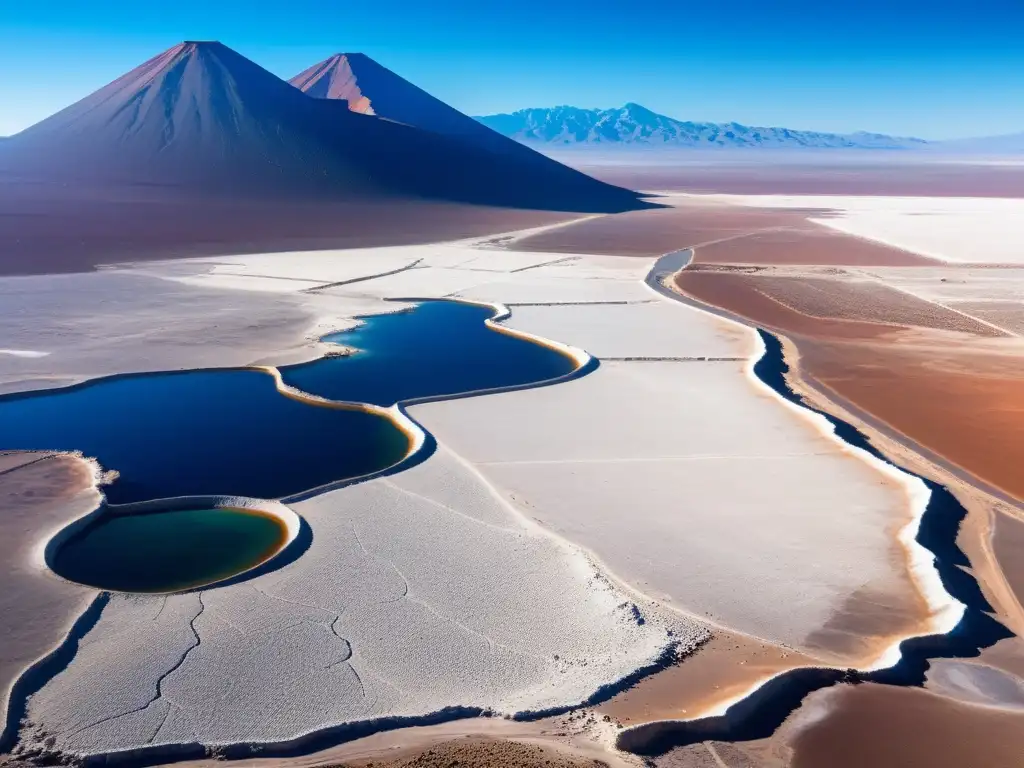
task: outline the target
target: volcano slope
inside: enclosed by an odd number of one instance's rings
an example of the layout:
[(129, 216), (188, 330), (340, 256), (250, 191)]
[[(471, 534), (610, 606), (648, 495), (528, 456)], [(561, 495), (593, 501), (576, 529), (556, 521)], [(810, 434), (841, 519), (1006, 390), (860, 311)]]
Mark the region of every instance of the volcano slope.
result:
[(495, 153), (516, 164), (523, 172), (543, 176), (553, 175), (569, 184), (570, 176), (577, 177), (573, 183), (582, 183), (590, 177), (495, 131), (450, 106), (361, 53), (338, 53), (295, 76), (289, 82), (310, 97), (346, 103), (350, 112), (376, 116), (454, 139), (466, 144)]
[[(537, 211), (536, 217), (491, 224), (483, 232), (552, 221), (551, 212), (614, 212), (643, 206), (634, 192), (600, 182), (545, 158), (531, 163), (460, 139), (347, 109), (340, 102), (310, 97), (218, 42), (185, 42), (165, 51), (88, 97), (6, 141), (0, 157), (0, 198), (13, 215), (2, 233), (11, 248), (4, 260), (33, 263), (35, 272), (47, 271), (40, 259), (91, 251), (90, 241), (124, 233), (129, 253), (136, 244), (165, 258), (195, 242), (219, 244), (214, 250), (265, 247), (278, 234), (329, 237), (356, 228), (364, 238), (374, 231), (374, 218), (382, 218), (385, 231), (400, 218), (387, 210), (392, 206), (437, 205), (443, 214), (465, 205)], [(209, 201), (244, 208), (224, 216), (201, 216), (195, 229), (186, 222), (185, 232), (166, 232), (161, 206), (202, 208)], [(445, 236), (481, 233), (472, 215), (458, 215)], [(261, 243), (236, 242), (246, 230), (238, 221), (258, 219), (265, 234)], [(298, 226), (290, 220), (296, 205), (312, 201), (317, 214), (306, 214)], [(90, 222), (103, 221), (99, 228), (79, 219), (82, 205), (90, 207)], [(428, 224), (425, 240), (443, 234)], [(154, 204), (139, 209), (140, 199)]]
[(535, 151), (490, 129), (438, 99), (361, 53), (338, 53), (295, 76), (289, 82), (312, 98), (347, 101), (350, 111), (384, 118), (441, 134), (459, 138), (491, 151), (532, 159), (538, 165), (559, 164)]

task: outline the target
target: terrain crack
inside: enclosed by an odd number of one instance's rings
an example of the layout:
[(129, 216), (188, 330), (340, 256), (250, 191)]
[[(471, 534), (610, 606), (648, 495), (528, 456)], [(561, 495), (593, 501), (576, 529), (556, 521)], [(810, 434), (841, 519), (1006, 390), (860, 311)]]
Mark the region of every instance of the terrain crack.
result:
[(166, 606), (167, 600), (167, 595), (164, 595), (161, 600), (160, 608), (152, 620), (153, 622), (157, 621), (162, 614)]
[[(495, 641), (487, 635), (464, 624), (453, 617), (445, 615), (427, 603), (409, 595), (409, 582), (392, 561), (384, 557), (370, 553), (362, 543), (355, 530), (354, 526), (350, 526), (359, 547), (368, 557), (387, 563), (403, 581), (405, 585), (404, 594), (389, 603), (404, 599), (424, 609), (437, 618), (457, 626), (469, 634), (479, 638), (487, 644), (489, 654), (493, 654), (494, 647), (499, 647), (515, 655), (527, 658), (534, 658), (529, 653)], [(443, 508), (448, 509), (446, 506), (417, 494), (411, 494)], [(404, 490), (395, 486), (397, 490), (404, 491)]]
[(192, 651), (201, 644), (201, 639), (194, 624), (206, 609), (202, 599), (202, 593), (196, 593), (200, 607), (198, 611), (189, 623), (195, 642), (187, 648), (175, 664), (159, 676), (156, 682), (156, 690), (152, 698), (143, 705), (128, 711), (106, 717), (77, 729), (66, 736), (69, 738), (106, 723), (145, 711), (145, 710), (164, 697), (162, 687), (165, 680), (182, 666)]
[(164, 702), (167, 704), (167, 710), (164, 716), (161, 720), (158, 726), (151, 737), (147, 740), (146, 744), (153, 744), (169, 718), (172, 711), (176, 711), (178, 708), (168, 702)]
[(512, 274), (551, 265), (569, 262), (578, 261), (580, 257), (573, 255), (575, 256), (568, 256), (545, 262), (507, 271)]
[(506, 533), (514, 533), (517, 529), (510, 527), (506, 527), (480, 520), (468, 514), (416, 492), (400, 487), (387, 478), (382, 478), (377, 481), (401, 493), (421, 500), (435, 507), (442, 509), (479, 525), (483, 526)]
[(393, 600), (385, 602), (395, 602), (408, 597), (409, 591), (409, 584), (407, 579), (391, 560), (369, 552), (363, 544), (354, 526), (350, 525), (353, 536), (360, 549), (368, 558), (385, 562), (403, 582), (403, 590), (402, 594)]
[(254, 590), (261, 595), (269, 599), (278, 601), (286, 604), (300, 606), (325, 613), (336, 618), (339, 614), (319, 606), (314, 605), (295, 600), (291, 600), (272, 594), (260, 589), (254, 585), (251, 585)]
[(0, 471), (0, 476), (2, 476), (19, 470), (36, 464), (60, 454), (47, 454), (29, 460), (23, 463)]

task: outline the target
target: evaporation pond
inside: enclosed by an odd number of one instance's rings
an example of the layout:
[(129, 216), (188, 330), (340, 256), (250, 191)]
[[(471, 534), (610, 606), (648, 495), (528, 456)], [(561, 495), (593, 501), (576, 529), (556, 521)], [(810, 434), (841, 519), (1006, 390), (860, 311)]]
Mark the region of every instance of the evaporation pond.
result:
[(55, 572), (68, 579), (102, 589), (135, 592), (172, 592), (208, 585), (256, 566), (273, 556), (287, 540), (287, 532), (281, 520), (266, 514), (242, 509), (222, 508), (218, 509), (180, 510), (130, 514), (109, 514), (73, 537), (60, 547), (52, 564)]
[(272, 377), (260, 371), (238, 369), (137, 375), (102, 379), (77, 387), (0, 398), (0, 449), (79, 451), (98, 460), (104, 469), (119, 472), (118, 479), (103, 488), (111, 504), (193, 495), (247, 496), (272, 500), (393, 465), (407, 453), (410, 439), (388, 419), (365, 412), (333, 409), (293, 399), (278, 392)]
[(281, 369), (284, 380), (299, 389), (330, 399), (372, 403), (387, 406), (406, 399), (455, 394), (477, 390), (535, 383), (570, 373), (576, 368), (576, 362), (568, 356), (551, 348), (487, 327), (483, 322), (495, 314), (491, 308), (446, 301), (427, 301), (409, 311), (368, 317), (356, 329), (326, 336), (325, 340), (353, 347), (359, 351), (349, 356), (328, 358)]
[[(257, 370), (231, 369), (131, 375), (101, 379), (76, 387), (0, 397), (0, 450), (78, 450), (120, 476), (103, 490), (112, 504), (194, 495), (247, 496), (272, 500), (383, 469), (399, 461), (409, 449), (409, 437), (386, 418), (360, 411), (334, 409), (281, 395), (270, 375)], [(333, 400), (390, 405), (401, 400), (534, 383), (572, 372), (575, 360), (550, 348), (488, 328), (483, 322), (494, 313), (486, 307), (431, 300), (405, 312), (371, 317), (356, 329), (327, 338), (359, 349), (350, 356), (332, 357), (282, 369), (284, 381), (300, 389)]]

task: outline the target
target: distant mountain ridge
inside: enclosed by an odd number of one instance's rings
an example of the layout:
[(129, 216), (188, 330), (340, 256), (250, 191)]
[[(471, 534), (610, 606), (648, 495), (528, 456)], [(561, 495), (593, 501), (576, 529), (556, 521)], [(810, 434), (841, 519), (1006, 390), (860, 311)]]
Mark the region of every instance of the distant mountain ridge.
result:
[(621, 107), (610, 109), (585, 109), (569, 106), (524, 109), (512, 113), (476, 117), (479, 122), (506, 136), (525, 143), (559, 145), (638, 145), (692, 147), (838, 148), (849, 149), (909, 149), (925, 147), (930, 143), (921, 139), (863, 132), (844, 134), (794, 130), (788, 128), (747, 126), (737, 123), (718, 123), (681, 121), (654, 112), (636, 103), (628, 103)]

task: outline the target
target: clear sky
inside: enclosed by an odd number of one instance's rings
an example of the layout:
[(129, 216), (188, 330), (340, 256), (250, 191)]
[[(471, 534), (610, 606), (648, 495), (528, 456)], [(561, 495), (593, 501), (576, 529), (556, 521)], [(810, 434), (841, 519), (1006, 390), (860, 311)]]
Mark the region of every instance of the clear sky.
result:
[(482, 114), (534, 106), (612, 107), (631, 101), (676, 118), (844, 132), (860, 129), (937, 139), (1024, 131), (1024, 0), (723, 0), (665, 0), (661, 2), (524, 0), (461, 2), (450, 0), (170, 0), (163, 2), (112, 0), (0, 0), (0, 135), (14, 133), (92, 91), (182, 39), (218, 39), (285, 78), (337, 51), (362, 51), (464, 112)]

